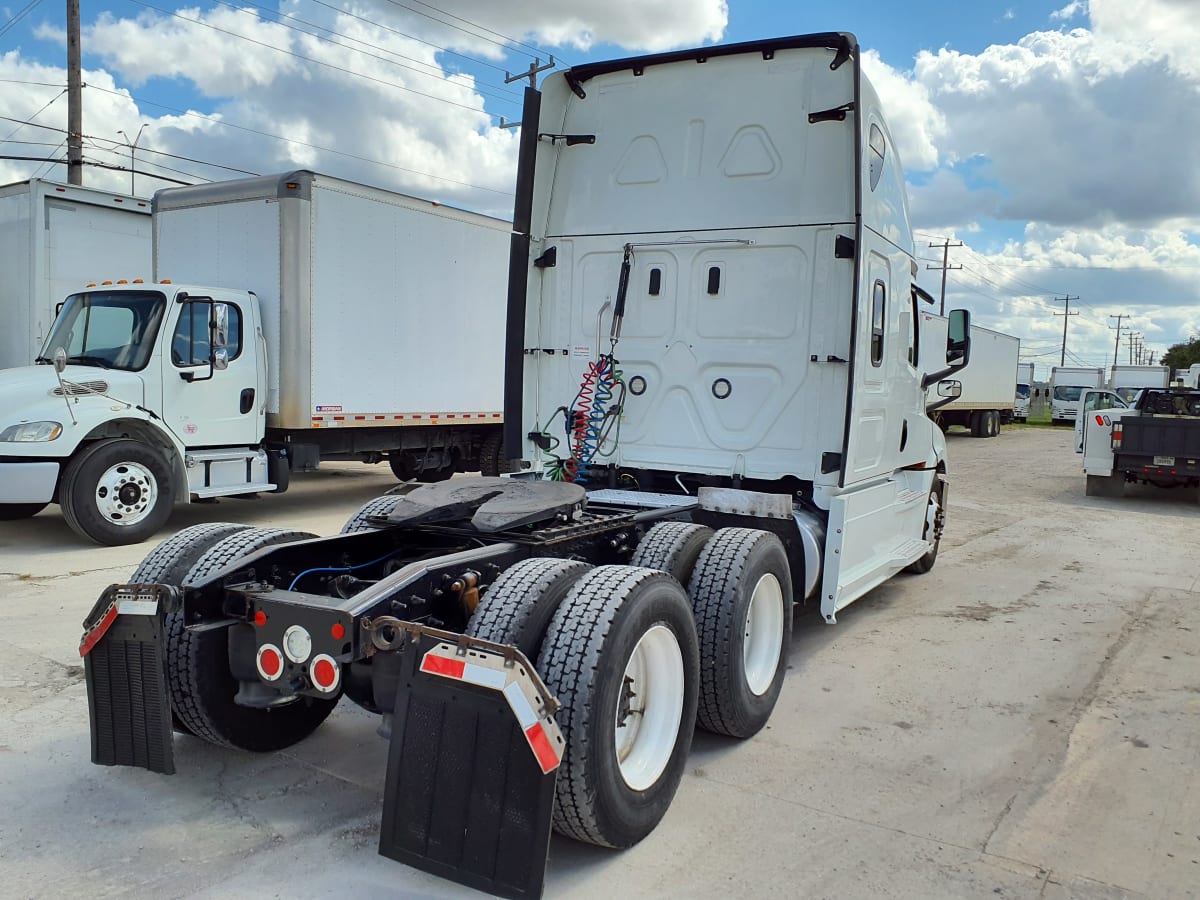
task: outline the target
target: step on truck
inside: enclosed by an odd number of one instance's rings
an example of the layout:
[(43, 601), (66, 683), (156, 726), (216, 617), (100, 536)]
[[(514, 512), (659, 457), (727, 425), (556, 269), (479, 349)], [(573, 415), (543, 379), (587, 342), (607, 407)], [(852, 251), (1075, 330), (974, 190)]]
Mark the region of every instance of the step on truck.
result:
[(294, 472), (313, 471), (323, 458), (388, 463), (399, 479), (439, 480), (459, 471), (501, 471), (502, 386), (495, 374), (501, 365), (510, 223), (413, 197), (304, 171), (159, 191), (153, 200), (154, 283), (116, 278), (70, 294), (35, 366), (0, 372), (0, 521), (30, 517), (54, 501), (77, 534), (108, 546), (141, 542), (162, 528), (176, 503), (284, 492)]
[(1082, 453), (1087, 496), (1121, 497), (1128, 483), (1152, 485), (1163, 488), (1200, 486), (1200, 389), (1174, 386), (1141, 388), (1129, 406), (1118, 393), (1102, 390), (1085, 390), (1080, 401), (1081, 415), (1075, 426), (1076, 452)]
[(174, 772), (172, 729), (232, 749), (270, 752), (306, 738), (343, 697), (378, 715), (389, 745), (379, 851), (389, 857), (487, 891), (515, 896), (540, 894), (551, 828), (584, 842), (621, 849), (646, 838), (663, 818), (681, 781), (695, 725), (730, 738), (750, 738), (767, 723), (783, 686), (794, 603), (811, 604), (831, 624), (845, 607), (900, 571), (927, 572), (937, 557), (948, 497), (944, 437), (924, 412), (929, 384), (951, 396), (971, 348), (966, 311), (953, 311), (932, 371), (923, 371), (917, 270), (900, 160), (852, 34), (823, 33), (589, 64), (552, 75), (525, 95), (509, 274), (504, 382), (508, 452), (530, 466), (512, 477), (454, 479), (372, 499), (332, 538), (227, 524), (195, 525), (157, 546), (126, 583), (106, 589), (87, 620), (82, 645), (90, 702), (93, 762)]

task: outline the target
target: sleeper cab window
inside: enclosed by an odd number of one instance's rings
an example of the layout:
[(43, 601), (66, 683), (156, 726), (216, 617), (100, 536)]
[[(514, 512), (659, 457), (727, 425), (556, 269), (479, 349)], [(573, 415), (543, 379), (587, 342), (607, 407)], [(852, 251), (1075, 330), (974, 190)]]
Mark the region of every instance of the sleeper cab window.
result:
[(883, 359), (886, 290), (883, 280), (876, 280), (873, 285), (871, 327), (871, 362), (873, 366), (880, 366)]
[(870, 188), (873, 192), (879, 183), (883, 170), (886, 151), (886, 142), (882, 131), (878, 125), (873, 123), (870, 128), (869, 141), (869, 162)]

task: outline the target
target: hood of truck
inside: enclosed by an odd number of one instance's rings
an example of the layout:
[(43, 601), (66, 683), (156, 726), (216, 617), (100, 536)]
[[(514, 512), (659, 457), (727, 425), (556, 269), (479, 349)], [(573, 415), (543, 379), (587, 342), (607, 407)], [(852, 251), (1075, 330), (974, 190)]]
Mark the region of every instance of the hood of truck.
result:
[[(63, 371), (61, 388), (52, 365), (39, 365), (0, 370), (0, 432), (14, 424), (39, 421), (56, 421), (63, 425), (63, 434), (55, 441), (40, 443), (34, 442), (0, 443), (0, 454), (45, 455), (52, 446), (65, 455), (100, 421), (113, 418), (130, 408), (144, 405), (145, 387), (142, 379), (137, 373), (86, 366), (69, 366)], [(99, 391), (108, 396), (90, 392)]]

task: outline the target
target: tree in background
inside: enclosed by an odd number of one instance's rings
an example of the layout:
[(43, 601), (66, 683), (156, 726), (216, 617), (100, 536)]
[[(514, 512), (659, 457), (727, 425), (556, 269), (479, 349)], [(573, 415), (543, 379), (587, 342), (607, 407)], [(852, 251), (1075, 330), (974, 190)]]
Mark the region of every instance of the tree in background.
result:
[(1167, 366), (1173, 370), (1186, 369), (1195, 364), (1200, 363), (1200, 336), (1194, 336), (1187, 342), (1174, 345), (1164, 354), (1161, 360), (1161, 365)]

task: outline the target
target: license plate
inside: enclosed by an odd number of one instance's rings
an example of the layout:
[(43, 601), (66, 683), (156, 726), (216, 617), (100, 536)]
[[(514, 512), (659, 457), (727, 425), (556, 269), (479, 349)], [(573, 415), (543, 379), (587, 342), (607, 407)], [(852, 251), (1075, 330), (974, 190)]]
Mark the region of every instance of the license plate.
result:
[(1153, 459), (1153, 464), (1157, 466), (1175, 466), (1175, 457), (1171, 456), (1155, 456)]

